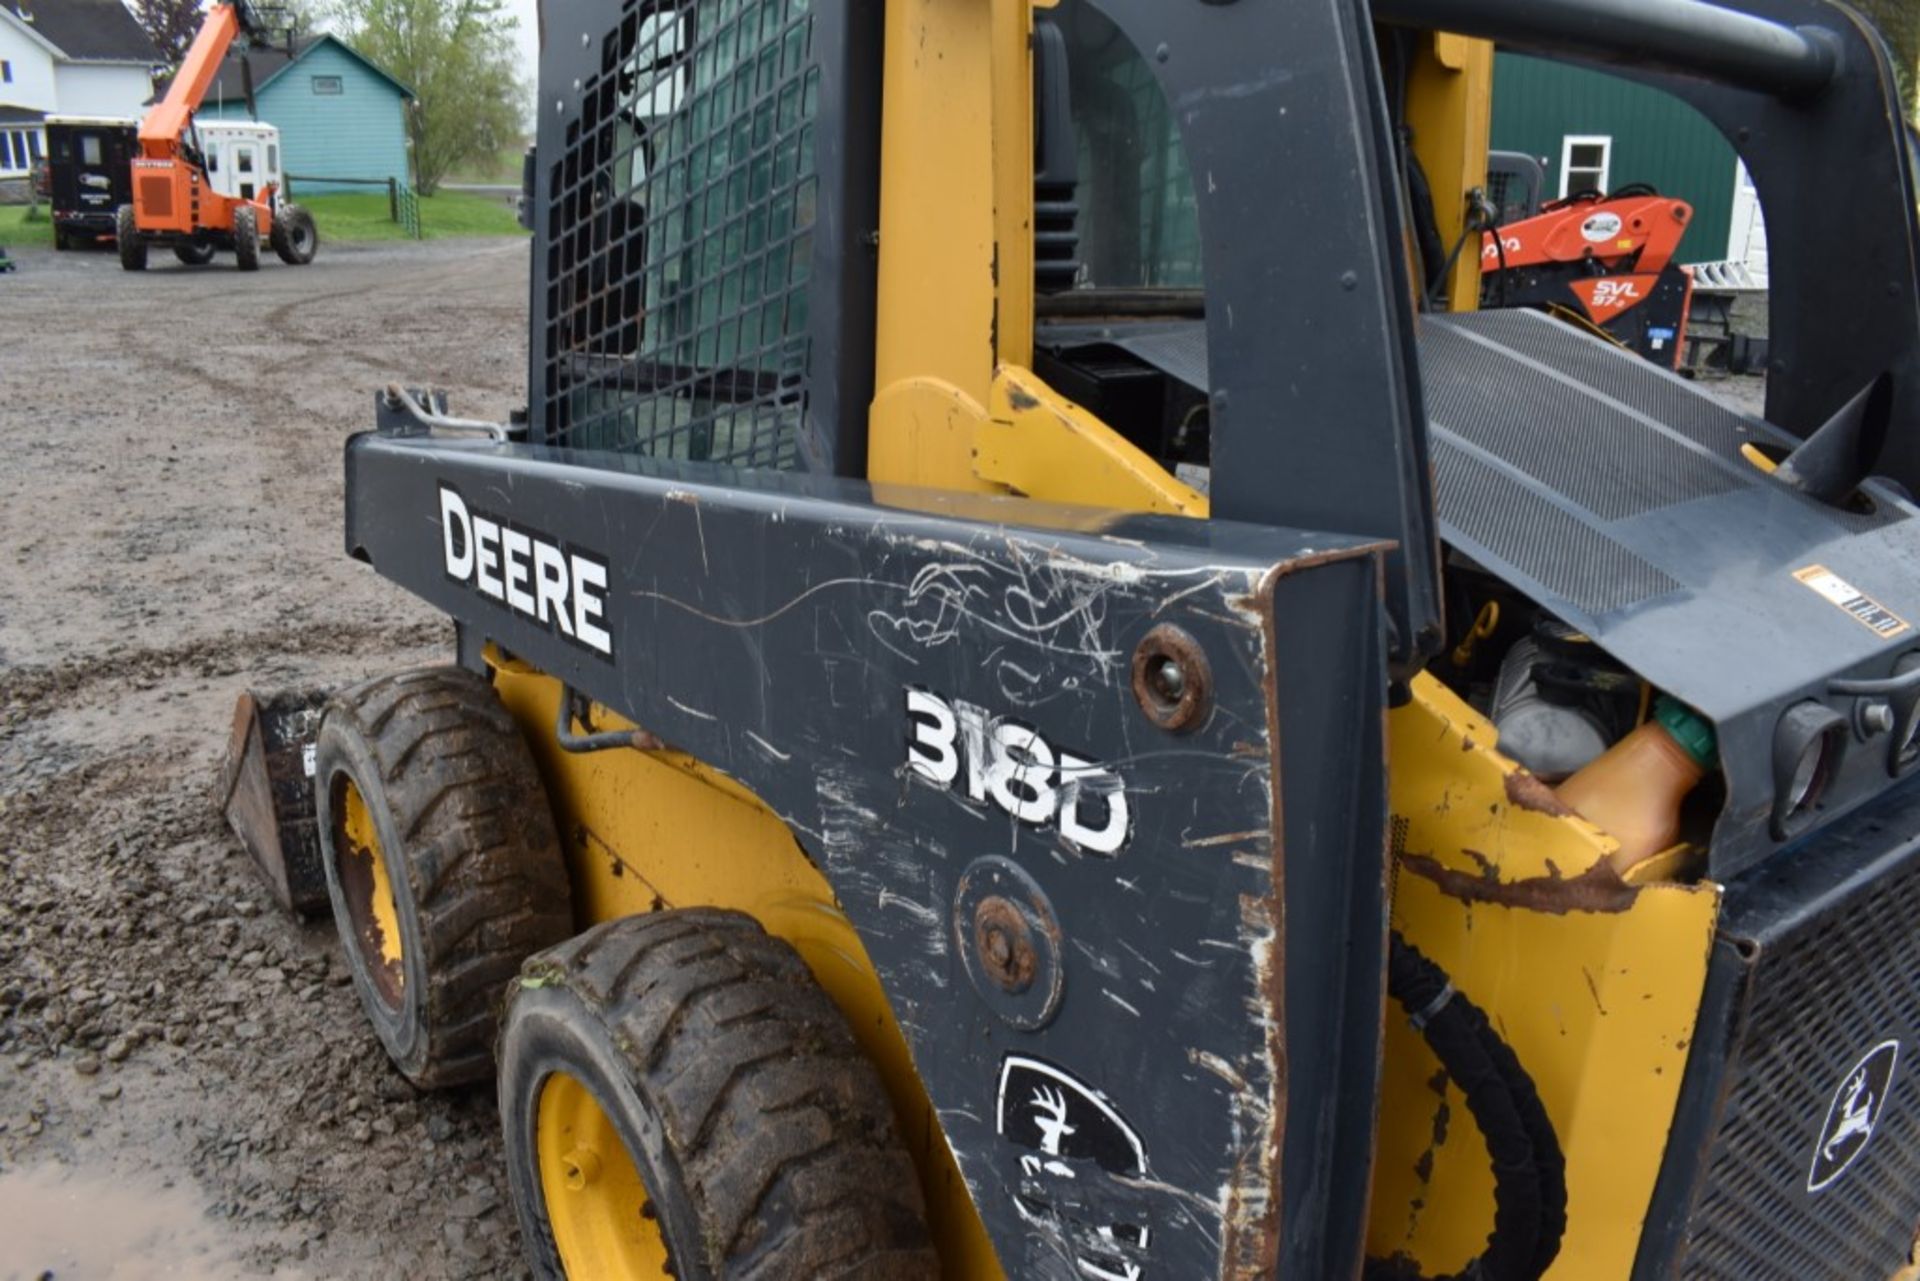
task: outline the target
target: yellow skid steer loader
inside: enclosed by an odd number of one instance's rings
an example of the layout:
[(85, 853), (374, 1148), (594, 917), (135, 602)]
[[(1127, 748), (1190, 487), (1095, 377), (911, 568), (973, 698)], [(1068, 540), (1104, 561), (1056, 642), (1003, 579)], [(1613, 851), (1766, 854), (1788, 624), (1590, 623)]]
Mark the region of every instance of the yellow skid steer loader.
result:
[[(497, 1076), (507, 1162), (529, 1264), (540, 1277), (1285, 1278), (1883, 1278), (1908, 1264), (1920, 1211), (1920, 577), (1920, 326), (1914, 176), (1884, 50), (1844, 5), (1819, 0), (580, 0), (545, 7), (535, 156), (528, 414), (498, 426), (451, 418), (442, 398), (395, 384), (346, 451), (346, 550), (457, 621), (450, 664), (338, 693), (313, 740), (318, 862), (374, 1032), (423, 1087)], [(1475, 312), (1477, 254), (1423, 262), (1417, 245), (1472, 237), (1494, 43), (1623, 74), (1689, 102), (1741, 152), (1773, 232), (1771, 369), (1765, 418), (1737, 413), (1595, 335), (1528, 311)], [(1413, 186), (1430, 190), (1434, 236), (1414, 234)], [(1844, 162), (1847, 199), (1814, 178)]]

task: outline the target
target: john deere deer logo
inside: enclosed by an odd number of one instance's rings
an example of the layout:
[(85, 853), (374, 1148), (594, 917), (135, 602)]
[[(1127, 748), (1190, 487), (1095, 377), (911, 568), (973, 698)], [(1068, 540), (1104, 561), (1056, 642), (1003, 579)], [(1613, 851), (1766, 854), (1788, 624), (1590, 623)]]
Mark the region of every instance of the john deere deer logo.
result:
[(1136, 1180), (1146, 1177), (1146, 1152), (1139, 1135), (1105, 1096), (1058, 1065), (1011, 1054), (1003, 1062), (996, 1096), (997, 1133), (1018, 1151), (1008, 1189), (1019, 1216), (1049, 1237), (1064, 1242), (1082, 1281), (1142, 1281), (1147, 1275), (1147, 1253), (1151, 1240), (1151, 1224), (1082, 1218), (1085, 1195), (1076, 1185), (1113, 1178)]
[[(1046, 1157), (1058, 1158), (1061, 1154), (1061, 1144), (1065, 1138), (1077, 1132), (1077, 1127), (1067, 1123), (1068, 1112), (1066, 1099), (1058, 1088), (1041, 1087), (1034, 1090), (1031, 1101), (1035, 1122), (1039, 1131), (1041, 1152)], [(1044, 1161), (1034, 1157), (1025, 1157), (1022, 1164), (1032, 1163), (1028, 1168), (1032, 1171), (1043, 1169), (1069, 1178), (1074, 1177), (1071, 1168), (1059, 1161)]]
[(1840, 1160), (1840, 1153), (1854, 1136), (1870, 1137), (1877, 1098), (1868, 1088), (1868, 1080), (1864, 1071), (1856, 1071), (1848, 1082), (1838, 1124), (1822, 1146), (1822, 1153), (1828, 1161)]
[(1865, 1150), (1881, 1120), (1897, 1062), (1899, 1042), (1889, 1040), (1871, 1050), (1844, 1077), (1835, 1092), (1816, 1143), (1807, 1186), (1810, 1193), (1818, 1193), (1836, 1182)]

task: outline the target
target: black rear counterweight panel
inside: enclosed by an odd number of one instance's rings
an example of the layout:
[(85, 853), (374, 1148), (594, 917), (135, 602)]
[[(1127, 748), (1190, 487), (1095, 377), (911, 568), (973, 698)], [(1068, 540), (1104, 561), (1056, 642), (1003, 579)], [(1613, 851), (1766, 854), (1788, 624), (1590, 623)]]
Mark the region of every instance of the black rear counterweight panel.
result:
[[(826, 875), (879, 971), (934, 1106), (1010, 1276), (1069, 1277), (1083, 1257), (1157, 1277), (1271, 1277), (1281, 1256), (1312, 1261), (1302, 1276), (1352, 1273), (1364, 1230), (1384, 995), (1384, 669), (1381, 547), (1347, 537), (897, 490), (819, 476), (739, 473), (615, 455), (363, 434), (347, 448), (347, 547), (461, 623), (746, 784), (779, 814)], [(977, 987), (962, 954), (975, 937), (964, 883), (1033, 886), (1052, 905), (1062, 997), (1046, 1017)], [(1124, 828), (1106, 796), (1035, 806), (1038, 795), (1068, 796), (1063, 773), (973, 793), (964, 763), (946, 785), (910, 764), (910, 740), (935, 737), (909, 714), (909, 697), (1027, 745), (990, 758), (988, 770), (1045, 759), (1104, 772), (1123, 788)], [(1151, 629), (1185, 631), (1210, 669), (1211, 711), (1185, 733), (1159, 729), (1135, 699), (1132, 654)], [(571, 639), (536, 607), (535, 561), (594, 585)], [(1100, 1106), (1112, 1141), (1098, 1151), (1034, 1139), (1045, 1108), (1082, 1108), (1071, 1119), (1088, 1134)], [(490, 556), (486, 595), (466, 565)], [(1105, 831), (1075, 845), (1068, 820)]]

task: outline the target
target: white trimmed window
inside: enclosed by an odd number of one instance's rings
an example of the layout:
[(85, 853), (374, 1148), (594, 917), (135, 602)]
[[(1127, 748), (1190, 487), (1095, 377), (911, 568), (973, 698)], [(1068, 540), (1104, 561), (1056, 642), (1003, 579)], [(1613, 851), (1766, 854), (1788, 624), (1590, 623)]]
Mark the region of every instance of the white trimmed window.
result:
[(1568, 135), (1564, 137), (1559, 176), (1559, 196), (1563, 198), (1590, 190), (1605, 193), (1609, 191), (1612, 140), (1610, 136), (1587, 135)]
[(0, 128), (0, 177), (15, 177), (27, 174), (42, 154), (41, 132), (38, 126)]

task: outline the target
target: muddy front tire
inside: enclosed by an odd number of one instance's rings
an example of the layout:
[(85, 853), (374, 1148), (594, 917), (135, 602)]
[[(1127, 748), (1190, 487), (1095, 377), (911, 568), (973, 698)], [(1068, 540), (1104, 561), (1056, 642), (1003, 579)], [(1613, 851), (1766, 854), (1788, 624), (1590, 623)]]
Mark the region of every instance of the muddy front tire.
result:
[(482, 1079), (490, 1073), (501, 991), (527, 957), (572, 933), (569, 883), (548, 803), (528, 748), (507, 711), (483, 679), (456, 667), (389, 676), (345, 691), (328, 703), (315, 744), (315, 788), (324, 873), (353, 983), (380, 1042), (401, 1072), (425, 1089)]
[(887, 1096), (842, 1016), (794, 950), (739, 913), (710, 909), (668, 910), (607, 923), (529, 961), (509, 1002), (501, 1033), (499, 1093), (510, 1182), (529, 1264), (541, 1278), (725, 1278), (746, 1281), (831, 1277), (916, 1281), (939, 1275), (914, 1166), (897, 1135)]
[(118, 207), (115, 220), (116, 244), (121, 265), (127, 271), (145, 271), (148, 259), (148, 244), (138, 228), (133, 207), (129, 204)]
[(256, 211), (252, 206), (242, 206), (234, 211), (232, 223), (232, 234), (238, 269), (244, 272), (257, 271), (260, 264), (261, 252)]

